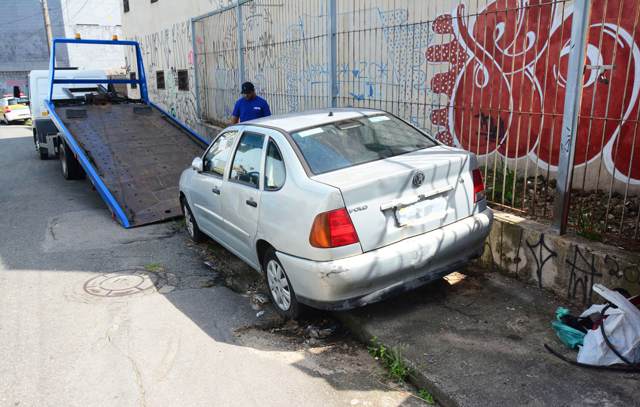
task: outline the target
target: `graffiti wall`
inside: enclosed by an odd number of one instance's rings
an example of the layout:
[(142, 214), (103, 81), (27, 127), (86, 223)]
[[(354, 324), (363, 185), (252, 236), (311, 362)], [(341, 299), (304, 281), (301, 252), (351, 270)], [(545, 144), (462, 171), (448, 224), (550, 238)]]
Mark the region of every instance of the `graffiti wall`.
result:
[[(190, 21), (183, 21), (172, 25), (164, 29), (147, 34), (131, 37), (140, 43), (147, 78), (149, 95), (152, 100), (174, 116), (193, 128), (199, 130), (205, 135), (207, 130), (199, 128), (196, 111), (193, 57), (190, 26)], [(127, 54), (127, 73), (136, 72), (135, 61), (135, 56), (132, 49)], [(185, 90), (179, 88), (178, 71), (186, 71), (187, 77), (187, 86)], [(164, 80), (163, 86), (158, 86), (158, 72), (162, 73)], [(130, 96), (139, 97), (137, 89), (129, 89)]]
[[(545, 169), (555, 170), (559, 156), (559, 147), (573, 12), (572, 7), (559, 3), (540, 0), (524, 1), (493, 1), (470, 17), (464, 4), (459, 5), (452, 14), (440, 14), (433, 23), (433, 30), (437, 35), (448, 36), (448, 41), (427, 47), (426, 58), (431, 63), (442, 63), (448, 66), (448, 71), (432, 76), (431, 89), (448, 97), (449, 105), (431, 112), (431, 122), (439, 127), (438, 138), (451, 145), (460, 145), (482, 156), (496, 154), (503, 158), (528, 160)], [(640, 143), (636, 143), (638, 116), (638, 92), (640, 88), (640, 59), (637, 1), (616, 1), (616, 7), (607, 6), (607, 1), (595, 1), (592, 8), (588, 39), (586, 64), (592, 68), (585, 71), (580, 123), (577, 134), (576, 165), (583, 167), (595, 160), (600, 160), (608, 172), (624, 183), (640, 184), (640, 160), (631, 160), (640, 153)], [(517, 9), (518, 3), (527, 3), (525, 8)]]
[[(392, 112), (426, 130), (445, 143), (474, 151), (488, 166), (509, 168), (522, 178), (555, 173), (558, 160), (573, 11), (573, 1), (526, 0), (432, 1), (403, 0), (337, 1), (335, 68), (339, 105), (381, 108)], [(252, 80), (277, 114), (322, 107), (329, 105), (330, 68), (328, 2), (320, 0), (256, 0), (243, 4), (239, 28), (235, 8), (209, 16), (196, 24), (196, 50), (191, 49), (190, 24), (185, 20), (135, 36), (143, 43), (148, 68), (166, 70), (167, 89), (151, 91), (152, 95), (186, 121), (196, 122), (194, 75), (197, 68), (202, 119), (214, 122), (227, 122), (238, 93), (240, 79)], [(640, 84), (640, 4), (633, 0), (594, 0), (588, 32), (587, 63), (580, 114), (574, 183), (589, 188), (640, 193), (640, 144), (637, 136)], [(189, 69), (191, 91), (187, 92), (170, 89), (177, 69)], [(240, 74), (238, 53), (239, 31), (245, 70)]]
[(492, 269), (551, 291), (579, 305), (587, 305), (600, 301), (593, 289), (594, 284), (602, 284), (612, 289), (620, 288), (632, 295), (640, 295), (640, 258), (637, 252), (632, 250), (624, 250), (611, 246), (579, 239), (560, 237), (553, 231), (534, 222), (525, 221), (506, 214), (498, 214), (493, 228), (485, 244), (485, 251), (481, 261), (488, 269)]
[[(507, 166), (523, 177), (556, 172), (558, 160), (573, 11), (572, 2), (543, 0), (445, 1), (432, 2), (376, 0), (372, 1), (338, 2), (336, 36), (338, 100), (341, 106), (360, 106), (386, 109), (431, 132), (443, 142), (473, 151), (487, 164)], [(580, 121), (577, 139), (575, 182), (590, 188), (612, 187), (637, 191), (640, 179), (640, 143), (636, 142), (640, 91), (639, 5), (633, 0), (616, 1), (616, 8), (603, 1), (593, 2)], [(273, 111), (283, 113), (325, 106), (329, 103), (328, 92), (329, 72), (327, 2), (316, 0), (274, 3), (269, 1), (257, 0), (243, 5), (242, 44), (246, 78), (255, 81), (261, 93), (270, 99)], [(217, 78), (210, 88), (217, 91), (207, 95), (208, 115), (220, 121), (228, 117), (237, 95), (238, 73), (235, 11), (203, 19), (196, 54), (217, 56), (203, 61), (205, 82), (209, 76)]]

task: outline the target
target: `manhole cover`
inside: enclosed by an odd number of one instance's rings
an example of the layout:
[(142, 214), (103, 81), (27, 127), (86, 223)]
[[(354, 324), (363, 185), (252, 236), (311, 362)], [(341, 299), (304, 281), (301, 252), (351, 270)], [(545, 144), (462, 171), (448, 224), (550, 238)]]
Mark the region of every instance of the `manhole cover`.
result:
[(118, 297), (131, 295), (143, 292), (153, 287), (160, 288), (163, 284), (161, 277), (156, 274), (147, 271), (143, 269), (127, 269), (103, 274), (92, 278), (84, 284), (84, 291), (92, 295), (103, 297)]

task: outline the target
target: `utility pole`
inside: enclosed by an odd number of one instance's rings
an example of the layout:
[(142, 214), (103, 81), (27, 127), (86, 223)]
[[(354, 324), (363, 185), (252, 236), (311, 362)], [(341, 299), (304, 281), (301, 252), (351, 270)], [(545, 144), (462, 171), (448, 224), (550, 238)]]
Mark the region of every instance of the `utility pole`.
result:
[(50, 56), (51, 53), (52, 33), (50, 17), (49, 13), (48, 0), (40, 0), (43, 12), (45, 31), (47, 38), (47, 45)]

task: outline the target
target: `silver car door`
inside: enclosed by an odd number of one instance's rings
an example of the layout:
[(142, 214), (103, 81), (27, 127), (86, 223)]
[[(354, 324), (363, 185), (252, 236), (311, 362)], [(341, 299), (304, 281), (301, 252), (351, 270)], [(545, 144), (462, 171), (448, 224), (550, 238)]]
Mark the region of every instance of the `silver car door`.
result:
[(223, 179), (225, 168), (233, 150), (233, 146), (238, 134), (237, 130), (222, 133), (212, 144), (203, 156), (203, 171), (193, 176), (190, 187), (193, 210), (198, 224), (205, 233), (217, 239), (224, 239), (224, 220), (222, 212), (221, 200), (223, 199)]
[(262, 133), (245, 129), (241, 136), (234, 153), (229, 172), (224, 185), (225, 193), (222, 199), (222, 207), (226, 226), (231, 245), (240, 257), (251, 263), (256, 263), (256, 256), (253, 242), (257, 231), (259, 210), (258, 205), (260, 201), (260, 191), (262, 187), (262, 172), (264, 156), (264, 146), (267, 137)]

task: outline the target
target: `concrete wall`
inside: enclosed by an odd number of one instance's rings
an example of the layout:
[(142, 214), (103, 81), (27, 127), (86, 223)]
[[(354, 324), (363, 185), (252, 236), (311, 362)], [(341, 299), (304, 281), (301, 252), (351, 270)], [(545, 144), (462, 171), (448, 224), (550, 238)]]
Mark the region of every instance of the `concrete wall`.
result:
[[(153, 3), (146, 1), (130, 1), (130, 11), (125, 13), (121, 4), (123, 31), (123, 37), (140, 41), (148, 81), (150, 98), (171, 113), (204, 136), (211, 137), (218, 133), (218, 128), (202, 124), (197, 118), (195, 99), (195, 82), (190, 21), (191, 17), (206, 13), (231, 3), (226, 0), (186, 0), (178, 2), (163, 0)], [(184, 69), (188, 70), (189, 80), (189, 91), (178, 90), (177, 72)], [(136, 72), (135, 55), (128, 49), (126, 57), (126, 67), (128, 73)], [(165, 89), (157, 89), (156, 71), (164, 71)], [(129, 88), (129, 97), (139, 97), (138, 90)]]
[(611, 288), (624, 288), (633, 295), (640, 295), (640, 251), (618, 249), (613, 241), (606, 244), (589, 241), (580, 237), (566, 236), (560, 237), (547, 226), (539, 223), (501, 212), (495, 212), (495, 223), (486, 244), (485, 251), (481, 261), (484, 267), (495, 269), (512, 277), (526, 281), (543, 289), (547, 289), (579, 305), (586, 305), (600, 301), (592, 288), (596, 282)]
[[(493, 0), (465, 1), (374, 0), (363, 2), (338, 1), (337, 74), (340, 106), (383, 107), (430, 131), (444, 143), (461, 146), (477, 153), (481, 161), (517, 169), (517, 176), (554, 174), (558, 158), (567, 61), (566, 43), (570, 35), (573, 2), (531, 2), (526, 9), (516, 0), (498, 2)], [(589, 43), (588, 65), (616, 65), (614, 70), (586, 75), (576, 158), (575, 184), (589, 188), (627, 190), (631, 193), (640, 192), (640, 146), (637, 122), (640, 104), (640, 24), (636, 24), (638, 3), (631, 0), (621, 0), (615, 10), (603, 8), (606, 2), (594, 2)], [(245, 38), (246, 78), (254, 80), (260, 91), (270, 97), (273, 112), (282, 113), (326, 105), (329, 68), (326, 55), (327, 1), (316, 0), (256, 0), (243, 6), (242, 32)], [(131, 11), (123, 15), (125, 36), (142, 40), (150, 68), (167, 70), (185, 68), (194, 73), (188, 19), (231, 3), (223, 0), (194, 0), (175, 2), (160, 0), (156, 3), (131, 1)], [(227, 86), (220, 95), (206, 95), (208, 119), (227, 121), (240, 80), (231, 50), (222, 60), (219, 54), (202, 65), (203, 79), (219, 78), (211, 87)], [(237, 27), (230, 12), (209, 18), (202, 35), (196, 35), (197, 51), (214, 52), (235, 38)], [(186, 121), (196, 123), (191, 101), (185, 106), (185, 96), (179, 92), (155, 92), (151, 94)]]

